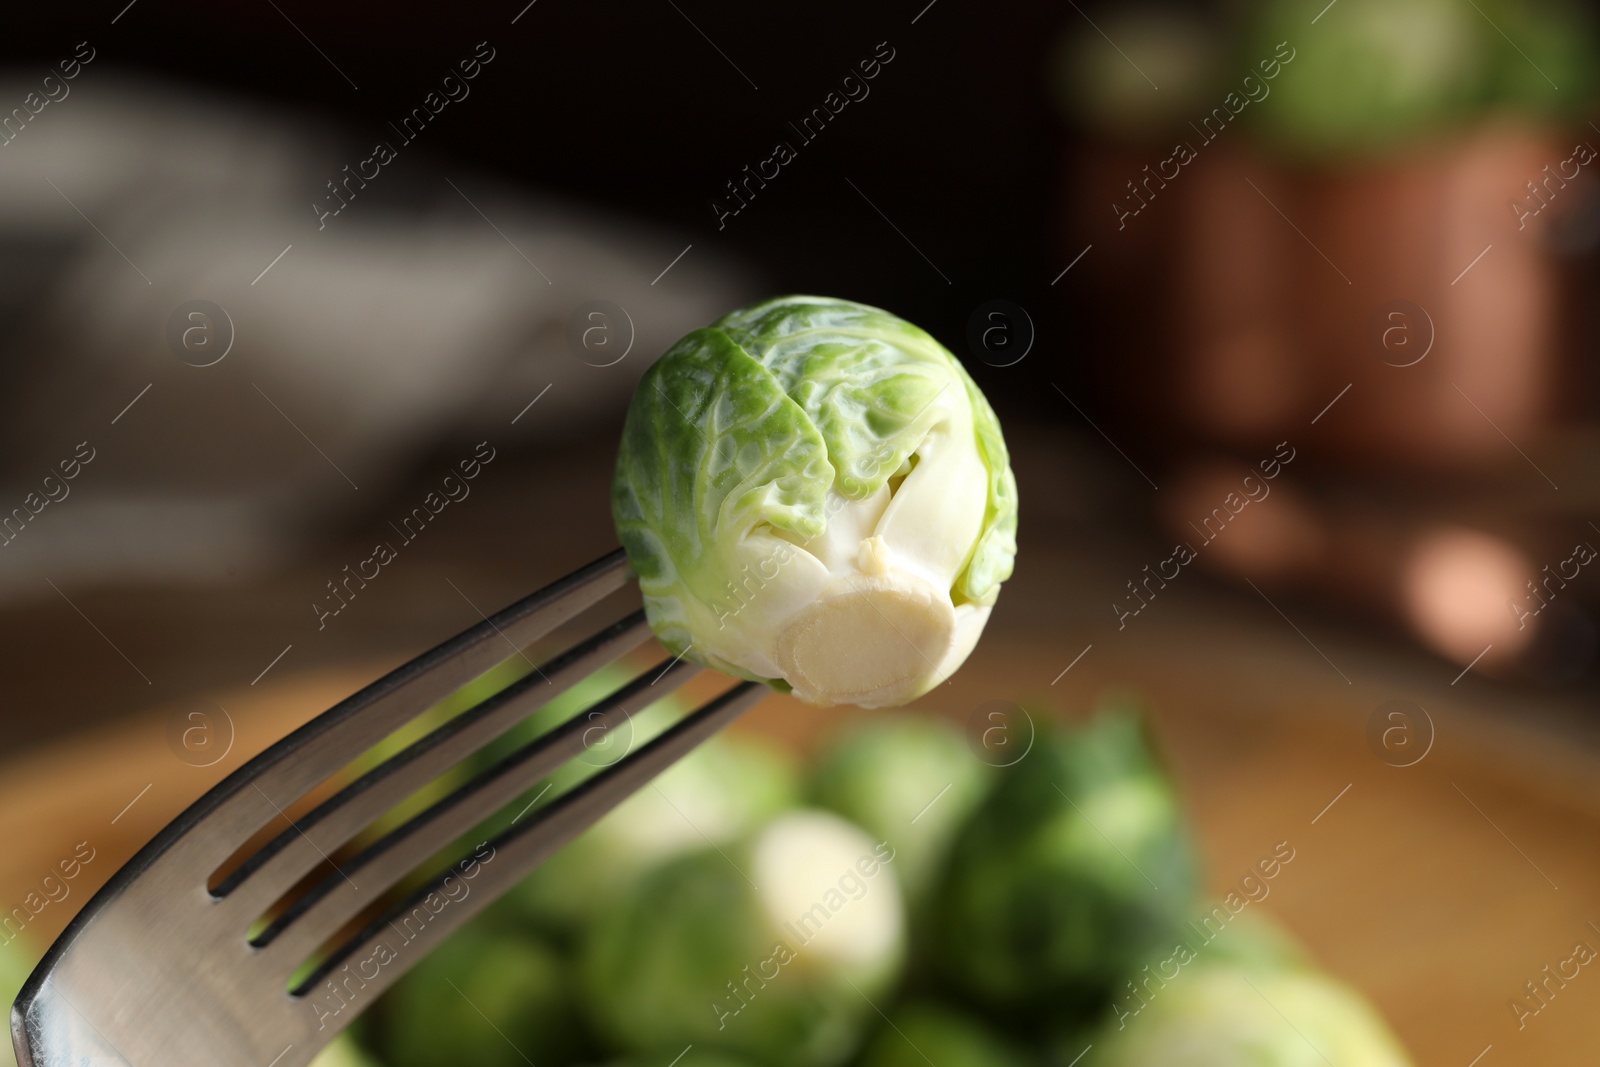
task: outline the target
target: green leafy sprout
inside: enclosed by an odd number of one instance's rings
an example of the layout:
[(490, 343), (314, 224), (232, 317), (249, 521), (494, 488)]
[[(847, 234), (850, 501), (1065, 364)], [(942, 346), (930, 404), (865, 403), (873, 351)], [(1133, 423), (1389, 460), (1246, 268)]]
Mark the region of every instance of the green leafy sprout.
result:
[(1017, 489), (998, 422), (982, 393), (954, 357), (929, 334), (887, 312), (845, 300), (790, 295), (736, 311), (676, 342), (643, 376), (627, 414), (613, 487), (613, 511), (618, 533), (640, 581), (652, 628), (668, 650), (737, 677), (766, 682), (813, 704), (853, 703), (871, 707), (903, 704), (943, 681), (965, 660), (979, 637), (1016, 555)]

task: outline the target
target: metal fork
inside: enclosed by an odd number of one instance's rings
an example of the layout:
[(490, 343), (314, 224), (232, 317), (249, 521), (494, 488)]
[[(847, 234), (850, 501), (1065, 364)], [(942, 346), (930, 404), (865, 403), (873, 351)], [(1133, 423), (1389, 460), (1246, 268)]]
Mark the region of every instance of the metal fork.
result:
[[(658, 666), (507, 756), (413, 818), (336, 864), (329, 857), (397, 804), (520, 723), (544, 704), (651, 636), (642, 611), (598, 631), (507, 688), (457, 716), (293, 820), (284, 812), (357, 757), (448, 695), (629, 584), (625, 555), (619, 550), (533, 594), (406, 663), (309, 722), (243, 765), (178, 816), (111, 878), (75, 918), (28, 980), (11, 1011), (20, 1067), (301, 1067), (430, 949), (625, 798), (758, 702), (768, 690), (748, 681), (724, 692), (645, 745), (547, 803), (374, 915), (374, 907), (446, 847), (584, 749), (586, 732), (621, 725), (626, 715), (680, 686), (702, 669), (679, 659)], [(276, 823), (283, 829), (219, 881), (207, 884), (242, 847)], [(298, 888), (300, 893), (262, 927), (267, 912)], [(291, 989), (290, 981), (313, 958), (321, 961)]]

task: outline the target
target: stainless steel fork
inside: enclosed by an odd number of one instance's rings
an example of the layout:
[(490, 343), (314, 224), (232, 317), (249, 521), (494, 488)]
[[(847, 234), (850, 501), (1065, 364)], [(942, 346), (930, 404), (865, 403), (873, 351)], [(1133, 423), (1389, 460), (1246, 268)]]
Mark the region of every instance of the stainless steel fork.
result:
[[(658, 666), (495, 763), (411, 819), (336, 864), (329, 858), (401, 801), (476, 753), (591, 673), (637, 647), (650, 636), (642, 611), (604, 628), (510, 686), (448, 721), (293, 820), (285, 812), (361, 754), (456, 690), (629, 584), (625, 557), (620, 550), (535, 593), (389, 673), (256, 756), (183, 812), (115, 874), (74, 919), (27, 982), (11, 1012), (20, 1067), (301, 1067), (433, 947), (614, 806), (760, 700), (768, 690), (748, 681), (724, 692), (645, 745), (545, 804), (375, 914), (374, 909), (445, 848), (583, 750), (590, 730), (620, 725), (626, 715), (680, 686), (701, 669), (680, 659)], [(218, 880), (225, 864), (275, 823), (283, 829)]]

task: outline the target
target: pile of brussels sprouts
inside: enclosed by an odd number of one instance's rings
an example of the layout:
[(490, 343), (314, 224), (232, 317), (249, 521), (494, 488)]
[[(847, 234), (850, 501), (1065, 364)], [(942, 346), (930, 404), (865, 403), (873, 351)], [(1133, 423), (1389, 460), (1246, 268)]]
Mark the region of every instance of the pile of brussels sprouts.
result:
[[(1190, 922), (1209, 907), (1198, 891), (1195, 851), (1179, 801), (1136, 712), (1106, 706), (1074, 726), (1036, 709), (1032, 748), (1008, 767), (990, 766), (955, 725), (937, 718), (886, 714), (853, 720), (804, 772), (789, 756), (745, 735), (719, 736), (646, 787), (466, 927), (398, 983), (333, 1053), (340, 1063), (387, 1067), (623, 1065), (630, 1067), (1128, 1067), (1140, 1066), (1403, 1067), (1408, 1060), (1375, 1012), (1353, 992), (1318, 973), (1254, 906), (1207, 942)], [(633, 718), (640, 740), (677, 716), (670, 699)], [(1179, 944), (1193, 947), (1176, 977), (1152, 986), (1148, 965), (1172, 958)], [(562, 772), (553, 794), (617, 755), (601, 753)]]

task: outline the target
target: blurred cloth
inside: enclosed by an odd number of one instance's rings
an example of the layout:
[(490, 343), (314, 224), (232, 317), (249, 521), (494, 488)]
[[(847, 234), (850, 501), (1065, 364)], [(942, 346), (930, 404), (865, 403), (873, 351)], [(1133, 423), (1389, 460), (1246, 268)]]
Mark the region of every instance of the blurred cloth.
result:
[[(618, 424), (637, 377), (669, 343), (752, 295), (754, 281), (688, 238), (503, 184), (428, 157), (429, 129), (409, 143), (383, 128), (341, 133), (318, 121), (124, 76), (96, 64), (0, 149), (0, 516), (23, 509), (0, 548), (0, 595), (53, 595), (43, 581), (206, 580), (271, 563), (328, 522), (380, 503), (423, 456), (560, 438), (598, 422)], [(174, 313), (197, 298), (220, 306), (228, 323), (211, 323), (213, 355), (233, 333), (227, 357), (208, 367), (170, 342)], [(333, 204), (328, 184), (353, 172), (378, 139), (397, 147), (397, 155), (336, 214), (320, 220), (312, 204)], [(622, 308), (624, 322), (606, 322), (611, 348), (587, 352), (572, 342), (574, 317), (596, 298)], [(42, 483), (82, 442), (95, 452), (61, 499), (37, 509)], [(0, 82), (0, 101), (22, 101), (36, 86), (27, 77)]]

